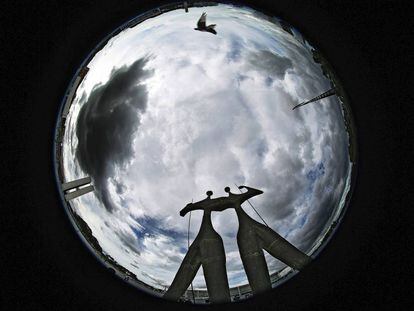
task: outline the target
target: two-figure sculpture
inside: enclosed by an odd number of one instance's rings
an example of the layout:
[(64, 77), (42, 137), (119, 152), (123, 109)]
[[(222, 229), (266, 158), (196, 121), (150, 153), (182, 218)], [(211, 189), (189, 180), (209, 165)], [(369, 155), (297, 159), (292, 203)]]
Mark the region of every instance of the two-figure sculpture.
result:
[(235, 194), (231, 193), (230, 188), (226, 186), (225, 190), (229, 196), (211, 199), (212, 192), (208, 190), (206, 199), (195, 203), (190, 203), (180, 211), (181, 217), (191, 211), (200, 209), (204, 211), (203, 218), (199, 233), (191, 245), (170, 287), (164, 295), (165, 298), (177, 301), (184, 293), (194, 278), (201, 264), (202, 265), (208, 293), (211, 302), (215, 303), (230, 302), (230, 295), (226, 269), (226, 262), (223, 242), (220, 236), (213, 228), (211, 218), (211, 211), (222, 211), (229, 208), (234, 208), (238, 217), (239, 225), (237, 236), (237, 243), (242, 261), (249, 283), (254, 294), (271, 289), (271, 281), (264, 255), (263, 248), (271, 255), (296, 270), (300, 270), (312, 259), (299, 250), (269, 227), (262, 224), (251, 218), (241, 207), (242, 203), (252, 197), (262, 194), (262, 191), (246, 186), (240, 186), (239, 189), (246, 189), (247, 193)]

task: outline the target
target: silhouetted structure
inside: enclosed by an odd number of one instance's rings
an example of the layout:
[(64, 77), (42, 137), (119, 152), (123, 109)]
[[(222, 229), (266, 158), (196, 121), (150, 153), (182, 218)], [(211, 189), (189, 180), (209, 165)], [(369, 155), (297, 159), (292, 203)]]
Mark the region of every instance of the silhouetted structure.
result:
[(204, 32), (208, 32), (212, 33), (216, 35), (217, 33), (215, 30), (215, 28), (216, 24), (206, 25), (206, 13), (204, 12), (199, 19), (197, 24), (197, 28), (193, 28), (196, 30), (202, 31)]
[(88, 67), (84, 67), (82, 68), (81, 68), (78, 75), (73, 83), (69, 93), (66, 97), (66, 99), (64, 107), (62, 113), (62, 119), (66, 120), (66, 118), (68, 114), (75, 94), (80, 84), (85, 77), (89, 70), (89, 68)]
[(231, 193), (229, 187), (224, 188), (229, 196), (211, 199), (212, 192), (208, 190), (206, 199), (196, 203), (189, 203), (179, 214), (183, 216), (190, 211), (199, 209), (204, 210), (203, 220), (199, 233), (189, 249), (170, 287), (163, 297), (174, 300), (178, 300), (188, 287), (195, 276), (200, 266), (202, 264), (209, 297), (211, 302), (223, 302), (230, 301), (230, 295), (225, 264), (225, 254), (222, 239), (213, 228), (210, 217), (211, 211), (222, 211), (228, 208), (235, 208), (239, 222), (239, 228), (237, 236), (237, 241), (242, 262), (251, 288), (254, 294), (271, 289), (271, 281), (263, 250), (296, 270), (300, 270), (312, 259), (299, 250), (269, 227), (257, 222), (245, 213), (241, 206), (247, 199), (264, 193), (260, 190), (240, 185), (239, 189), (247, 189), (246, 193), (236, 194)]
[(212, 191), (207, 191), (207, 199), (194, 203), (189, 203), (185, 208), (180, 211), (180, 215), (183, 216), (187, 213), (194, 210), (203, 210), (204, 212), (201, 226), (197, 236), (189, 248), (171, 285), (163, 297), (169, 299), (176, 301), (182, 296), (194, 278), (201, 264), (202, 265), (210, 301), (214, 303), (230, 302), (230, 293), (226, 270), (226, 261), (224, 248), (222, 239), (218, 233), (214, 230), (211, 220), (211, 211), (222, 211), (224, 206), (219, 199), (211, 199)]
[(62, 184), (62, 190), (65, 194), (65, 199), (68, 201), (92, 191), (94, 191), (94, 186), (90, 185), (91, 181), (91, 177), (86, 177), (80, 179), (68, 182)]
[(234, 194), (230, 192), (230, 188), (226, 186), (225, 191), (229, 194), (228, 199), (230, 207), (235, 208), (239, 222), (239, 228), (237, 236), (237, 241), (244, 268), (250, 285), (254, 294), (271, 289), (271, 282), (267, 265), (264, 256), (263, 249), (265, 249), (268, 253), (296, 270), (301, 270), (305, 265), (311, 261), (312, 258), (303, 253), (269, 227), (258, 222), (247, 215), (241, 207), (241, 204), (250, 198), (264, 193), (262, 191), (252, 188), (240, 185), (239, 189), (247, 189), (247, 192), (240, 194)]
[(291, 35), (294, 36), (293, 32), (290, 25), (284, 21), (283, 20), (279, 20), (279, 23), (283, 30), (287, 32)]
[(295, 110), (297, 108), (305, 105), (319, 100), (336, 94), (336, 92), (335, 88), (331, 88), (331, 89), (313, 98), (312, 99), (299, 104), (292, 108), (292, 110)]

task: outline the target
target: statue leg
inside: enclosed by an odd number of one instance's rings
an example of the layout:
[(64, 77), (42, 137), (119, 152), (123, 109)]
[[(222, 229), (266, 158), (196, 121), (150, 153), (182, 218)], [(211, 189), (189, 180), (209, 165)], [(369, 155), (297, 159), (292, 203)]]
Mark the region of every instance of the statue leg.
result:
[(265, 226), (261, 224), (255, 224), (256, 232), (261, 242), (261, 246), (270, 254), (274, 257), (278, 259), (289, 266), (297, 270), (301, 270), (313, 259), (302, 252), (270, 228)]
[(184, 293), (191, 283), (195, 276), (201, 264), (201, 258), (199, 248), (199, 246), (193, 243), (190, 247), (180, 266), (180, 267), (171, 285), (166, 292), (163, 297), (177, 302)]
[(237, 236), (237, 240), (240, 254), (245, 271), (250, 285), (254, 294), (255, 294), (271, 289), (271, 283), (268, 268), (265, 259), (263, 251), (257, 238), (253, 228), (244, 228), (240, 227), (239, 232)]
[(219, 239), (204, 239), (200, 244), (203, 270), (210, 301), (213, 303), (220, 303), (231, 302), (230, 293), (226, 269), (226, 261), (223, 243), (221, 237), (218, 236)]

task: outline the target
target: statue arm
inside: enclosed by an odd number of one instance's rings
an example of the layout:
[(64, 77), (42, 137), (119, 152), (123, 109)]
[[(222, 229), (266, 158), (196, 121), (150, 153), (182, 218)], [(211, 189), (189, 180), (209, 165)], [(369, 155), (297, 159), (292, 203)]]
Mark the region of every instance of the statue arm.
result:
[(209, 208), (210, 211), (222, 211), (227, 209), (233, 207), (232, 202), (227, 198), (229, 197), (222, 197), (220, 198), (213, 199), (210, 201), (212, 201), (208, 208)]
[(207, 198), (201, 201), (194, 203), (189, 203), (180, 211), (180, 215), (183, 216), (185, 216), (188, 212), (196, 210), (206, 210), (210, 204), (210, 200), (211, 202), (212, 200)]
[(182, 215), (182, 217), (186, 215), (189, 212), (194, 210), (201, 209), (197, 204), (189, 203), (179, 212), (179, 213), (181, 217)]
[(215, 211), (222, 211), (229, 208), (233, 207), (232, 202), (226, 197), (221, 197), (223, 198), (207, 199), (194, 203), (189, 203), (185, 208), (180, 211), (180, 215), (183, 216), (189, 212), (194, 210)]
[(241, 194), (240, 195), (241, 199), (241, 203), (247, 200), (252, 197), (259, 195), (263, 193), (263, 191), (250, 187), (242, 185), (242, 186), (237, 187), (240, 189), (244, 189), (243, 188), (247, 190), (248, 191)]

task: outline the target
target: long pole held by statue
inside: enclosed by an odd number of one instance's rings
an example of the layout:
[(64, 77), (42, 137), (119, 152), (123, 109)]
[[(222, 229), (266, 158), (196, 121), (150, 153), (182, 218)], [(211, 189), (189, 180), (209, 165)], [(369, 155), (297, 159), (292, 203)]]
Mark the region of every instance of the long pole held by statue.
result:
[[(191, 212), (190, 210), (189, 214), (188, 229), (187, 236), (187, 240), (188, 244), (187, 242), (188, 249), (187, 251), (189, 250), (190, 244), (189, 240), (190, 228), (191, 216)], [(195, 303), (195, 298), (194, 293), (193, 284), (191, 281), (191, 288), (193, 300), (194, 305)], [(193, 200), (192, 198), (192, 202), (193, 204)]]

